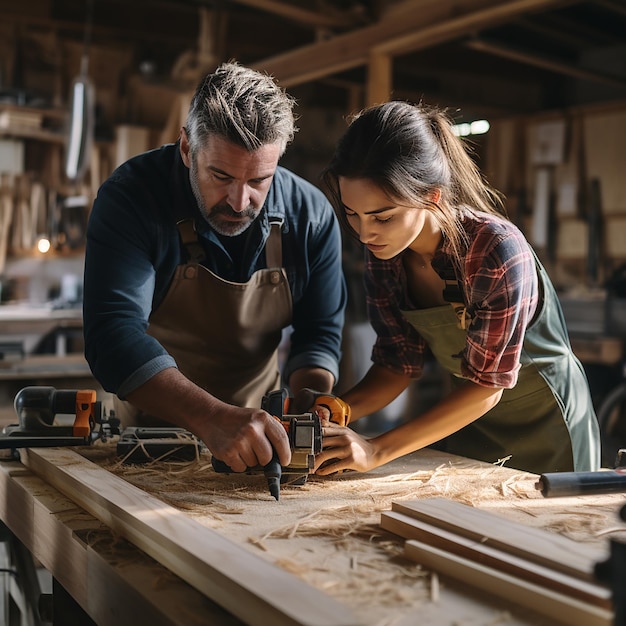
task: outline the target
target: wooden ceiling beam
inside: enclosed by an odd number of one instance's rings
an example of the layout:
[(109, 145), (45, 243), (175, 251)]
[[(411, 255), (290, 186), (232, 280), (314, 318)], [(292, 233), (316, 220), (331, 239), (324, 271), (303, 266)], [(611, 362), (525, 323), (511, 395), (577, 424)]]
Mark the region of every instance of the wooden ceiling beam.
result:
[[(423, 0), (408, 0), (402, 7), (412, 6), (413, 10), (397, 11), (382, 19), (374, 25), (363, 27), (328, 40), (307, 45), (254, 63), (252, 67), (268, 72), (277, 78), (284, 87), (288, 87), (321, 78), (367, 64), (372, 52), (396, 56), (444, 43), (453, 39), (473, 35), (482, 28), (497, 25), (531, 12), (538, 12), (577, 2), (579, 0), (489, 0), (476, 9), (469, 0), (441, 0), (437, 3), (429, 3), (429, 10), (424, 10)], [(459, 6), (464, 9), (463, 15), (458, 13)]]
[(407, 33), (397, 37), (376, 44), (374, 48), (377, 52), (398, 55), (407, 54), (412, 52), (444, 43), (456, 38), (462, 37), (485, 28), (501, 25), (519, 16), (554, 8), (566, 4), (573, 4), (579, 0), (504, 0), (468, 12), (461, 15), (455, 15), (444, 21), (432, 25), (419, 31)]
[(524, 51), (515, 50), (502, 45), (493, 43), (478, 39), (472, 39), (465, 42), (466, 46), (474, 50), (497, 56), (557, 73), (588, 81), (601, 83), (621, 88), (626, 88), (626, 80), (600, 73), (596, 71), (588, 70)]
[(514, 21), (514, 24), (524, 29), (540, 35), (548, 39), (552, 42), (558, 42), (564, 46), (574, 51), (579, 50), (585, 43), (580, 37), (562, 29), (557, 29), (545, 24), (545, 20), (533, 20), (524, 17)]
[(604, 26), (594, 25), (589, 21), (580, 19), (576, 19), (563, 15), (554, 14), (550, 16), (547, 21), (550, 26), (555, 29), (560, 29), (578, 37), (588, 45), (593, 44), (600, 46), (611, 44), (619, 44), (623, 42), (623, 37), (619, 36), (608, 31)]
[(275, 0), (233, 0), (238, 4), (272, 13), (272, 14), (287, 18), (315, 28), (351, 27), (355, 26), (354, 18), (348, 15), (334, 14), (336, 15), (325, 14), (301, 8), (288, 3)]
[(621, 0), (594, 0), (594, 3), (610, 11), (616, 12), (626, 16), (626, 7)]
[[(158, 42), (182, 46), (189, 45), (189, 33), (186, 37), (173, 35), (163, 32), (155, 32), (148, 29), (139, 30), (126, 28), (122, 25), (114, 28), (93, 24), (92, 29), (95, 44), (103, 40), (116, 41), (122, 40), (135, 43), (139, 41)], [(79, 40), (83, 39), (85, 27), (84, 23), (52, 18), (7, 13), (2, 15), (3, 22), (13, 24), (18, 27), (42, 29), (47, 29), (59, 35), (63, 33), (71, 33)]]

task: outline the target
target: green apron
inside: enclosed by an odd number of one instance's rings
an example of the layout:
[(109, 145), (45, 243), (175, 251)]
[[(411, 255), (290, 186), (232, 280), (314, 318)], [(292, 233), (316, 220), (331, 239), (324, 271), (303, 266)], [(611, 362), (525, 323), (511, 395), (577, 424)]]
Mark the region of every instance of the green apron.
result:
[[(539, 282), (543, 295), (538, 315), (526, 332), (521, 357), (521, 368), (516, 386), (503, 392), (500, 402), (482, 417), (447, 438), (444, 449), (448, 452), (493, 463), (508, 457), (507, 466), (539, 474), (558, 471), (586, 471), (599, 469), (600, 463), (599, 431), (586, 377), (581, 364), (571, 350), (562, 311), (555, 291), (542, 266), (537, 259)], [(453, 306), (445, 305), (402, 313), (426, 341), (439, 364), (452, 375), (453, 385), (462, 385), (460, 354), (466, 346), (466, 330), (461, 328)]]

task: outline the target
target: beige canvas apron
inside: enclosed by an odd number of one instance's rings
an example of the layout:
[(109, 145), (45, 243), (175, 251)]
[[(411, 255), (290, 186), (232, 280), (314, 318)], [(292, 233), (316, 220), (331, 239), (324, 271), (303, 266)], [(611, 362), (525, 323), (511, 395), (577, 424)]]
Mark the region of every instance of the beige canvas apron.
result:
[[(178, 266), (166, 296), (161, 304), (151, 315), (148, 333), (157, 339), (175, 360), (180, 371), (189, 379), (223, 401), (244, 407), (260, 407), (263, 394), (280, 387), (280, 374), (278, 364), (278, 348), (281, 338), (282, 329), (292, 322), (292, 299), (287, 277), (282, 264), (282, 249), (281, 222), (271, 220), (270, 233), (266, 246), (267, 269), (256, 271), (246, 283), (234, 283), (221, 278), (199, 263), (203, 252), (190, 219), (179, 223), (180, 235), (192, 258), (189, 262)], [(153, 421), (126, 409), (115, 406), (125, 426), (135, 423), (146, 425)]]
[[(581, 364), (571, 352), (567, 337), (563, 334), (565, 326), (556, 296), (541, 264), (537, 261), (539, 280), (544, 295), (538, 317), (526, 332), (521, 358), (521, 368), (516, 386), (505, 390), (499, 403), (481, 418), (446, 439), (444, 449), (452, 453), (493, 463), (510, 456), (506, 466), (538, 473), (561, 471), (585, 471), (598, 469), (600, 454), (598, 426), (588, 390), (588, 384)], [(462, 385), (460, 353), (466, 346), (466, 332), (453, 305), (445, 305), (426, 309), (402, 312), (426, 341), (439, 364), (452, 375), (453, 385)]]

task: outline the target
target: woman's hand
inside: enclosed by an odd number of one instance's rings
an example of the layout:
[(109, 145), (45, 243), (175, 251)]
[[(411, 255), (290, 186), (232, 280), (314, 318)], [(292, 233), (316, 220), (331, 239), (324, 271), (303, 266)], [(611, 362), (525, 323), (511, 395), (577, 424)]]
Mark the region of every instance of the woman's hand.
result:
[[(466, 381), (427, 411), (397, 427), (369, 439), (365, 439), (349, 428), (327, 423), (328, 415), (320, 413), (323, 429), (323, 450), (316, 456), (315, 469), (317, 475), (327, 475), (348, 469), (362, 472), (366, 472), (407, 454), (439, 441), (479, 418), (496, 405), (502, 396), (503, 389), (483, 387), (470, 381)], [(346, 393), (345, 399), (352, 398)]]
[(345, 470), (352, 470), (362, 472), (366, 472), (377, 466), (376, 459), (376, 450), (373, 440), (365, 439), (348, 427), (341, 427), (333, 424), (323, 426), (323, 450), (315, 458), (315, 474), (320, 475), (328, 475)]

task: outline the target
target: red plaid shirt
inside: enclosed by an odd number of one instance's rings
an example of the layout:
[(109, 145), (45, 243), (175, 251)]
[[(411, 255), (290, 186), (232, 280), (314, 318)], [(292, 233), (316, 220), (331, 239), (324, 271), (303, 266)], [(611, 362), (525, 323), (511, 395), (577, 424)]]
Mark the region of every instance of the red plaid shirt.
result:
[[(516, 226), (507, 220), (484, 213), (464, 210), (462, 214), (462, 222), (469, 241), (465, 256), (465, 275), (462, 286), (467, 307), (472, 316), (467, 332), (466, 346), (461, 355), (461, 371), (464, 377), (483, 386), (509, 388), (515, 387), (520, 366), (520, 358), (526, 329), (533, 319), (539, 298), (538, 279), (534, 255), (526, 239)], [(372, 351), (373, 362), (400, 374), (419, 379), (423, 371), (426, 342), (399, 311), (416, 309), (408, 294), (406, 277), (401, 254), (389, 260), (378, 260), (366, 250), (365, 284), (369, 318), (378, 336)], [(443, 269), (452, 265), (449, 247), (445, 241), (433, 260), (433, 268), (441, 274)]]

